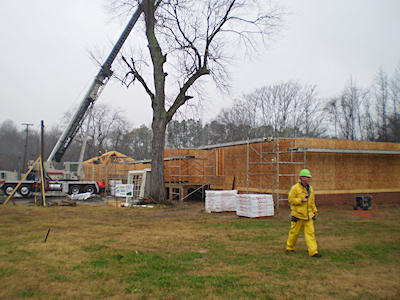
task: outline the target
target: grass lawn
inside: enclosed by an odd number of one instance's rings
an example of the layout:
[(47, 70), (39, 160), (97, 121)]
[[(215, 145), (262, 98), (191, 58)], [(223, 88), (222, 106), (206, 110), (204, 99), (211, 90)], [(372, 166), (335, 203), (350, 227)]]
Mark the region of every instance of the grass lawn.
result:
[[(282, 208), (277, 217), (254, 219), (237, 217), (234, 213), (205, 213), (202, 203), (188, 204), (177, 207), (131, 208), (118, 208), (106, 206), (93, 206), (80, 204), (76, 207), (36, 207), (20, 204), (14, 205), (10, 203), (5, 207), (0, 206), (0, 299), (241, 299), (400, 299), (400, 205), (374, 206), (370, 212), (353, 211), (351, 207), (319, 207), (320, 216), (316, 223), (317, 242), (323, 257), (319, 259), (308, 257), (303, 233), (299, 238), (296, 253), (287, 254), (284, 250), (289, 228), (288, 209)], [(50, 231), (46, 244), (44, 240), (50, 227)]]

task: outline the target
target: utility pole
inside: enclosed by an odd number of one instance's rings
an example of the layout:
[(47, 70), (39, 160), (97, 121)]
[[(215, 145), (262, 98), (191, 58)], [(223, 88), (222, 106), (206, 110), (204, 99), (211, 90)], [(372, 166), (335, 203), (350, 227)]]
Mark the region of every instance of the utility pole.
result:
[(45, 121), (41, 120), (41, 145), (40, 160), (41, 166), (40, 164), (41, 180), (41, 188), (42, 200), (42, 204), (45, 208), (46, 207), (45, 192), (45, 188), (46, 184), (45, 179), (45, 174), (43, 158), (44, 156), (44, 122)]
[(23, 162), (21, 168), (21, 175), (24, 171), (25, 173), (26, 160), (27, 154), (28, 138), (29, 130), (29, 126), (33, 126), (33, 124), (29, 123), (22, 123), (21, 125), (27, 126), (26, 127), (26, 136), (24, 150)]

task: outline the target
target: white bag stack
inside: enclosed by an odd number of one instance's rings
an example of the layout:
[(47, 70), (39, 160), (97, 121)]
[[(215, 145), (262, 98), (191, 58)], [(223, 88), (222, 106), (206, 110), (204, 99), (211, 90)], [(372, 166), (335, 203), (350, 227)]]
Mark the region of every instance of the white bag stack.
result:
[(207, 213), (214, 212), (219, 212), (236, 211), (236, 205), (237, 199), (236, 201), (237, 190), (231, 190), (211, 191), (207, 190), (205, 196), (206, 194), (205, 203), (205, 209)]
[(274, 206), (273, 199), (271, 194), (237, 194), (237, 209), (236, 214), (239, 216), (250, 217), (252, 218), (257, 217), (274, 216)]

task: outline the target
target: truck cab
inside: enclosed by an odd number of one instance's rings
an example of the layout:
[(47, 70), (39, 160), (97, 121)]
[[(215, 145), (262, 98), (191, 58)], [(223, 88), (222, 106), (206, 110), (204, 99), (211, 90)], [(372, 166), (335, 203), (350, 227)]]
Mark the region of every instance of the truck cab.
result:
[(18, 177), (18, 173), (15, 171), (10, 171), (0, 170), (0, 189), (1, 189), (5, 182), (8, 181), (15, 181), (19, 179)]

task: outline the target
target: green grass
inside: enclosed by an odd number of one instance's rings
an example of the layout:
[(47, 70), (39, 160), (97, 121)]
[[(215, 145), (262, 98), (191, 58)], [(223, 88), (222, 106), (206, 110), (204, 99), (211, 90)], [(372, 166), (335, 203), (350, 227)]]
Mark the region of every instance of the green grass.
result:
[(11, 266), (4, 266), (0, 265), (0, 281), (3, 278), (10, 276), (16, 273), (17, 271), (17, 269)]
[[(316, 223), (317, 240), (323, 257), (319, 259), (309, 258), (303, 235), (299, 237), (296, 252), (288, 254), (284, 250), (289, 227), (286, 211), (276, 217), (263, 219), (240, 218), (231, 213), (207, 214), (195, 205), (178, 208), (156, 207), (152, 209), (119, 209), (107, 207), (80, 206), (73, 208), (53, 207), (49, 209), (16, 205), (0, 209), (0, 217), (8, 227), (0, 227), (0, 299), (231, 299), (395, 299), (400, 293), (400, 289), (394, 278), (400, 277), (400, 206), (379, 209), (384, 215), (375, 214), (370, 219), (352, 214), (349, 208), (320, 209), (321, 216)], [(43, 240), (49, 226), (52, 230), (45, 244)]]
[(357, 244), (354, 248), (359, 254), (372, 261), (376, 261), (382, 263), (400, 262), (400, 242), (398, 241), (393, 242), (395, 243), (385, 242), (373, 244)]

